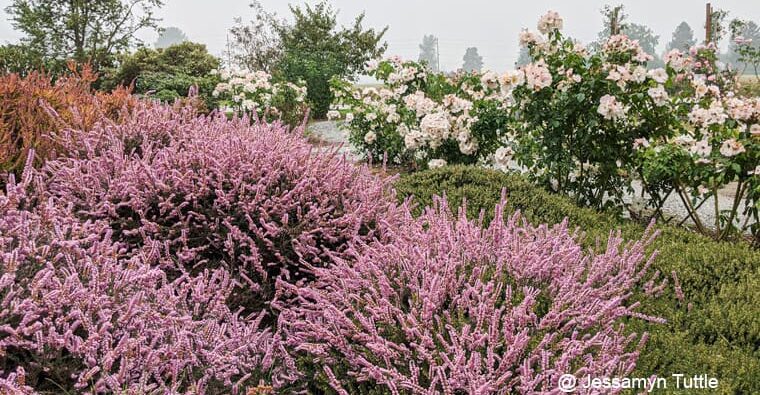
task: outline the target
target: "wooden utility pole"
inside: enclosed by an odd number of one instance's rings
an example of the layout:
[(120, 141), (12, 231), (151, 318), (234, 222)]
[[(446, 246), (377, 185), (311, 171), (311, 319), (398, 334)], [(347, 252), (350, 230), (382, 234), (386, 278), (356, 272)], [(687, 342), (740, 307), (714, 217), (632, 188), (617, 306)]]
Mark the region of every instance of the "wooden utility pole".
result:
[(619, 34), (619, 25), (618, 21), (619, 15), (619, 7), (615, 7), (611, 16), (611, 24), (610, 28), (611, 32), (611, 35), (615, 35)]
[(705, 42), (706, 44), (710, 44), (712, 39), (712, 10), (711, 3), (707, 3), (706, 6), (706, 12), (705, 35)]

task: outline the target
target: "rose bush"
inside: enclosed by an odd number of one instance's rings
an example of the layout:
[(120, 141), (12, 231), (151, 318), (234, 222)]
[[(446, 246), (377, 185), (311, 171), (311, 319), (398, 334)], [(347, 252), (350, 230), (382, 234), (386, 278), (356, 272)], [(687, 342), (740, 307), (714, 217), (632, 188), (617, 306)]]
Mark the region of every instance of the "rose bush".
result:
[(273, 80), (271, 75), (264, 71), (228, 70), (213, 70), (212, 74), (217, 75), (221, 80), (212, 93), (213, 97), (218, 98), (221, 110), (248, 114), (255, 118), (267, 122), (282, 120), (286, 125), (295, 126), (301, 123), (307, 115), (306, 97), (307, 93), (305, 83), (279, 82)]
[(515, 152), (515, 158), (531, 180), (551, 189), (574, 197), (578, 203), (598, 208), (621, 208), (624, 196), (631, 191), (631, 183), (635, 174), (633, 142), (638, 138), (655, 138), (669, 135), (681, 127), (670, 103), (668, 92), (672, 79), (664, 69), (647, 69), (647, 63), (652, 57), (644, 52), (638, 42), (623, 35), (612, 35), (595, 51), (561, 34), (562, 18), (551, 11), (538, 22), (539, 33), (524, 31), (520, 34), (520, 44), (528, 49), (533, 62), (512, 73), (511, 95), (514, 101), (511, 112), (515, 138), (505, 145)]
[[(394, 58), (370, 65), (367, 71), (384, 85), (357, 90), (350, 82), (334, 81), (336, 108), (330, 114), (332, 118), (344, 118), (343, 125), (349, 129), (351, 142), (375, 162), (384, 160), (433, 168), (456, 163), (478, 163), (504, 169), (518, 169), (534, 182), (574, 198), (581, 205), (623, 213), (626, 209), (638, 217), (654, 216), (671, 220), (661, 209), (670, 196), (678, 196), (689, 214), (688, 220), (696, 229), (720, 239), (748, 232), (756, 236), (760, 230), (758, 218), (758, 133), (757, 98), (739, 98), (734, 74), (718, 67), (715, 46), (696, 46), (687, 54), (674, 49), (664, 56), (665, 68), (649, 68), (651, 58), (637, 42), (624, 35), (613, 35), (597, 46), (586, 47), (562, 34), (563, 19), (555, 12), (549, 12), (538, 21), (538, 32), (522, 31), (519, 39), (534, 61), (521, 68), (501, 75), (491, 72), (447, 76), (427, 72), (422, 65)], [(697, 210), (729, 185), (736, 192), (729, 210), (714, 204), (714, 223), (705, 224)], [(631, 197), (638, 183), (642, 184), (642, 199)]]
[(392, 58), (368, 65), (367, 73), (384, 83), (383, 87), (356, 89), (350, 81), (334, 80), (332, 84), (336, 99), (335, 108), (327, 115), (331, 118), (344, 118), (343, 126), (349, 130), (351, 143), (366, 155), (368, 159), (378, 162), (387, 158), (391, 163), (435, 167), (450, 163), (474, 163), (483, 162), (494, 154), (506, 126), (504, 109), (506, 105), (498, 75), (494, 74), (461, 73), (449, 76), (431, 73), (421, 64), (396, 58)]
[[(696, 46), (686, 54), (674, 49), (665, 58), (669, 72), (681, 83), (671, 102), (677, 114), (683, 114), (681, 133), (652, 140), (642, 139), (636, 142), (639, 165), (642, 170), (642, 178), (650, 195), (650, 203), (659, 213), (664, 197), (670, 194), (678, 195), (688, 214), (688, 220), (698, 231), (723, 239), (748, 232), (753, 235), (756, 243), (760, 243), (760, 220), (757, 213), (760, 208), (760, 98), (743, 98), (734, 92), (734, 78), (721, 72), (717, 65), (717, 48), (713, 46)], [(718, 203), (719, 191), (729, 187), (734, 191), (730, 208), (724, 210)], [(710, 209), (715, 222), (708, 225), (698, 209), (704, 206)]]

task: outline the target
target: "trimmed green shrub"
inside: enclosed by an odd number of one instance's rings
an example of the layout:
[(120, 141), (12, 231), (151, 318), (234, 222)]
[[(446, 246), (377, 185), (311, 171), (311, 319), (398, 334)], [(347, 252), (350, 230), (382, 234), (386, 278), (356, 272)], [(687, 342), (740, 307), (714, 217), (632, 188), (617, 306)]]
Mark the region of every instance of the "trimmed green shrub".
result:
[[(748, 244), (720, 242), (674, 227), (660, 226), (661, 234), (650, 248), (659, 250), (653, 268), (668, 277), (671, 285), (662, 296), (648, 303), (644, 312), (668, 319), (667, 325), (654, 325), (630, 322), (629, 329), (633, 331), (649, 331), (651, 336), (633, 377), (647, 377), (652, 374), (667, 377), (674, 373), (714, 375), (721, 381), (718, 393), (760, 393), (760, 314), (757, 307), (760, 303), (760, 251), (753, 250)], [(517, 176), (475, 167), (453, 166), (402, 176), (395, 186), (401, 199), (413, 195), (419, 211), (432, 203), (434, 195), (445, 195), (453, 208), (466, 200), (468, 217), (474, 218), (482, 214), (487, 222), (493, 215), (492, 208), (498, 203), (503, 189), (507, 192), (506, 212), (520, 211), (527, 220), (534, 223), (558, 223), (567, 217), (571, 225), (585, 230), (583, 242), (588, 248), (603, 248), (610, 231), (620, 229), (624, 238), (635, 239), (643, 234), (645, 225), (617, 218), (615, 215), (578, 207), (568, 198), (552, 194)]]

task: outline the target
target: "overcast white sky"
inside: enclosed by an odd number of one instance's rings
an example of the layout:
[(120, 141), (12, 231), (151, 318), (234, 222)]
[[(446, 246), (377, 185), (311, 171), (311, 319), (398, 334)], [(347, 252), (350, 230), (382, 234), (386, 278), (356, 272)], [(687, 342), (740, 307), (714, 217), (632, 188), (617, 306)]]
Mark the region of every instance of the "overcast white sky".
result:
[[(443, 69), (455, 69), (461, 66), (465, 47), (476, 46), (484, 59), (486, 68), (501, 70), (511, 68), (518, 55), (517, 35), (521, 29), (527, 27), (533, 30), (540, 15), (551, 9), (559, 11), (565, 20), (565, 31), (585, 43), (593, 41), (601, 27), (600, 8), (605, 4), (618, 4), (622, 1), (586, 0), (556, 0), (500, 1), (470, 0), (464, 1), (442, 0), (382, 0), (372, 1), (350, 0), (332, 0), (332, 4), (340, 10), (340, 20), (347, 24), (360, 12), (366, 11), (366, 25), (379, 28), (389, 26), (386, 38), (389, 44), (387, 55), (399, 55), (405, 58), (417, 58), (419, 51), (418, 46), (424, 34), (436, 34), (440, 41), (441, 61)], [(228, 29), (233, 23), (233, 18), (239, 16), (250, 20), (251, 11), (246, 0), (168, 0), (158, 15), (163, 19), (162, 26), (178, 26), (194, 41), (206, 43), (212, 53), (220, 55), (224, 48)], [(645, 23), (660, 36), (660, 49), (664, 48), (677, 24), (686, 20), (700, 39), (704, 37), (705, 0), (624, 0), (624, 4), (632, 22)], [(760, 21), (760, 0), (712, 0), (713, 6), (730, 11), (730, 16)], [(19, 34), (15, 32), (3, 11), (0, 16), (0, 42), (12, 42), (18, 40)], [(261, 0), (265, 8), (276, 11), (280, 16), (288, 16), (287, 4), (300, 1)], [(154, 33), (145, 32), (139, 35), (151, 45), (156, 37)], [(4, 10), (12, 0), (0, 0), (0, 8)]]

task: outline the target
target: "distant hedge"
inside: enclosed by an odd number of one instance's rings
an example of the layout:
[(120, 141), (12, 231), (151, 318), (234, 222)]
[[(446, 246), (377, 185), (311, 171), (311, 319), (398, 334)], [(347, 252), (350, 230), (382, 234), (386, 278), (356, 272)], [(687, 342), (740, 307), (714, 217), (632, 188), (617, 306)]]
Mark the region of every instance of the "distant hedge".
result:
[[(760, 321), (760, 252), (744, 244), (717, 242), (682, 229), (661, 226), (661, 234), (652, 247), (660, 252), (653, 267), (669, 278), (670, 286), (663, 295), (647, 303), (644, 311), (667, 319), (668, 324), (660, 325), (630, 321), (629, 328), (633, 331), (648, 331), (651, 337), (633, 377), (648, 377), (653, 374), (664, 377), (677, 373), (688, 375), (707, 374), (720, 379), (719, 394), (760, 393)], [(519, 210), (532, 223), (558, 223), (567, 217), (571, 226), (577, 226), (584, 232), (583, 244), (595, 249), (597, 241), (604, 243), (611, 230), (619, 229), (626, 239), (636, 239), (643, 233), (645, 226), (604, 213), (577, 207), (568, 199), (534, 186), (518, 176), (475, 167), (453, 166), (401, 176), (396, 185), (399, 198), (413, 196), (419, 210), (432, 203), (432, 196), (445, 194), (453, 207), (466, 200), (468, 216), (475, 218), (482, 212), (486, 220), (490, 219), (504, 188), (508, 196), (507, 211)], [(680, 284), (684, 298), (676, 296), (673, 273)]]

